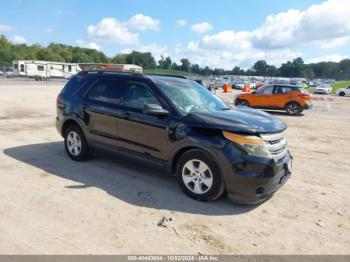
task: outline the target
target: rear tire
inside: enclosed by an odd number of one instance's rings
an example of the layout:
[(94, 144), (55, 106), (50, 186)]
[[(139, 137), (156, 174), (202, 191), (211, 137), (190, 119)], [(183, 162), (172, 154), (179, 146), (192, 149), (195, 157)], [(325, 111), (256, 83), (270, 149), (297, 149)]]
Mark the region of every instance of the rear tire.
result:
[(182, 155), (178, 161), (177, 166), (177, 178), (179, 185), (184, 192), (190, 197), (200, 201), (212, 201), (220, 197), (223, 193), (225, 191), (224, 180), (219, 168), (216, 162), (210, 154), (204, 151), (195, 149), (186, 152)]
[(285, 108), (286, 112), (291, 116), (295, 116), (300, 114), (302, 111), (302, 110), (301, 106), (297, 103), (292, 102), (292, 103), (287, 104)]
[(67, 129), (64, 135), (64, 139), (65, 147), (66, 151), (70, 158), (76, 161), (83, 161), (87, 160), (89, 152), (89, 147), (88, 145), (84, 134), (80, 127), (76, 125), (72, 125), (67, 128)]
[(338, 94), (341, 96), (345, 96), (345, 92), (342, 91)]

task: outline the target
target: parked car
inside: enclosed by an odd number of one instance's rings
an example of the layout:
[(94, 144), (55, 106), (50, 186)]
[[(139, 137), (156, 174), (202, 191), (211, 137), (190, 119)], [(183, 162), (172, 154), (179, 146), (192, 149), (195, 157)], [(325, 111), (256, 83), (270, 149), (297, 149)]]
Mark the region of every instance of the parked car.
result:
[(65, 149), (70, 158), (77, 161), (87, 160), (92, 148), (100, 148), (145, 160), (163, 167), (170, 173), (175, 173), (180, 186), (185, 193), (198, 200), (208, 201), (217, 199), (226, 191), (231, 200), (240, 203), (259, 203), (269, 198), (284, 184), (291, 174), (292, 158), (287, 148), (287, 143), (283, 133), (287, 125), (272, 115), (259, 110), (247, 108), (231, 108), (210, 92), (194, 81), (178, 77), (135, 74), (136, 73), (96, 72), (84, 71), (71, 78), (57, 97), (57, 109), (56, 126), (58, 131), (64, 138)]
[(349, 86), (345, 88), (341, 88), (337, 89), (336, 94), (340, 96), (350, 95), (350, 86)]
[(5, 76), (8, 78), (10, 78), (14, 76), (14, 71), (11, 69), (5, 71)]
[(320, 85), (316, 87), (315, 90), (315, 94), (331, 94), (332, 92), (332, 87), (328, 85)]
[(267, 85), (254, 91), (250, 93), (242, 94), (236, 98), (235, 103), (237, 105), (255, 107), (253, 108), (271, 109), (284, 110), (290, 115), (298, 115), (305, 109), (310, 109), (313, 107), (311, 99), (311, 95), (303, 88), (298, 86), (290, 85), (278, 85)]
[(219, 89), (222, 89), (225, 83), (222, 79), (217, 79), (210, 84), (211, 90), (215, 91)]
[(214, 93), (216, 92), (216, 90), (209, 81), (202, 79), (196, 79), (195, 81), (199, 84), (206, 88), (210, 91)]
[(256, 84), (255, 88), (258, 89), (264, 86), (265, 84), (261, 82), (260, 82), (256, 83)]
[(249, 83), (245, 81), (235, 81), (232, 85), (233, 88), (235, 89), (242, 90), (245, 85)]

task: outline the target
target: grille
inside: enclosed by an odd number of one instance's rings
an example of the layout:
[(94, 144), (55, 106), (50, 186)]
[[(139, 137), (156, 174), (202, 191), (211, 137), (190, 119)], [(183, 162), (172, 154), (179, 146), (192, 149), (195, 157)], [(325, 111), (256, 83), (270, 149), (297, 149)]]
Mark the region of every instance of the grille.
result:
[(282, 133), (279, 133), (275, 134), (263, 134), (259, 136), (264, 140), (271, 155), (277, 160), (278, 160), (284, 157), (287, 152), (287, 141), (285, 137), (284, 137)]

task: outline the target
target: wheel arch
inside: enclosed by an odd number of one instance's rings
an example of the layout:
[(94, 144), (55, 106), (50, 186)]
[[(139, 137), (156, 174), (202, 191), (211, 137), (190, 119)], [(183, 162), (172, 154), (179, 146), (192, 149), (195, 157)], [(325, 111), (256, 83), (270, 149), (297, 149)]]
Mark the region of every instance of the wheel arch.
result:
[[(176, 168), (178, 161), (182, 155), (190, 150), (201, 150), (207, 153), (217, 162), (220, 162), (219, 157), (215, 156), (215, 154), (213, 154), (213, 152), (204, 146), (196, 144), (192, 144), (194, 145), (185, 145), (174, 150), (169, 159), (167, 168), (169, 172), (173, 174), (174, 173), (176, 172)], [(219, 169), (223, 176), (222, 169), (220, 165), (218, 165)]]
[(64, 136), (66, 131), (69, 126), (75, 125), (79, 127), (83, 132), (86, 138), (86, 135), (83, 128), (82, 127), (78, 120), (77, 120), (73, 118), (67, 118), (64, 122), (61, 129), (61, 135)]
[(283, 108), (286, 109), (287, 106), (292, 103), (298, 104), (298, 105), (302, 110), (303, 106), (300, 104), (301, 103), (295, 100), (289, 100), (291, 101), (287, 101), (284, 106)]

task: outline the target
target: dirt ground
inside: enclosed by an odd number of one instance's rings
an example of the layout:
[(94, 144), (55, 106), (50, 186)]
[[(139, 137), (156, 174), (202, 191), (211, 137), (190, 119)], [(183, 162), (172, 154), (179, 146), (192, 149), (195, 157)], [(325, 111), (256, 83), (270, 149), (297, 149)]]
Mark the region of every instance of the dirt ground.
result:
[[(304, 254), (350, 254), (350, 97), (315, 96), (315, 110), (307, 111), (301, 117), (289, 117), (282, 113), (274, 113), (288, 124), (287, 136), (290, 150), (294, 157), (294, 171), (292, 177), (273, 198), (258, 206), (235, 205), (225, 198), (209, 203), (203, 203), (190, 199), (181, 192), (174, 178), (164, 172), (133, 161), (100, 154), (88, 162), (80, 163), (70, 160), (65, 153), (63, 143), (54, 126), (55, 98), (64, 83), (10, 82), (0, 81), (0, 254), (7, 254)], [(233, 101), (235, 95), (218, 93), (227, 101)], [(165, 216), (164, 226), (156, 225)]]

